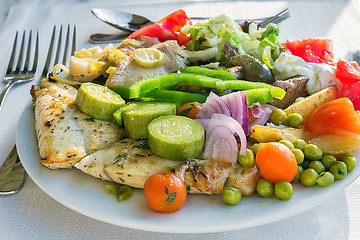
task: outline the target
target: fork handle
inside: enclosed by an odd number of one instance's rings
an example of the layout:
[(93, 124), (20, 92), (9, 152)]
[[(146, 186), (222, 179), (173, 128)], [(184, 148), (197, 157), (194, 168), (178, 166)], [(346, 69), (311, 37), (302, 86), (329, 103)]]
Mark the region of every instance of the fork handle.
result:
[(1, 91), (0, 98), (0, 110), (1, 110), (3, 103), (4, 100), (7, 94), (13, 83), (13, 81), (9, 81), (6, 85), (2, 92)]

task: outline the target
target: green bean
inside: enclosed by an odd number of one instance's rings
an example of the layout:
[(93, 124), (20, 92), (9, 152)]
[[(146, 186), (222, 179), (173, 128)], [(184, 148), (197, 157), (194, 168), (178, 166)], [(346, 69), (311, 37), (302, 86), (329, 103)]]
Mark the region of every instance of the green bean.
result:
[(301, 115), (298, 113), (292, 113), (287, 116), (287, 125), (291, 127), (296, 128), (303, 124), (304, 121), (302, 115)]
[(246, 155), (244, 156), (239, 153), (238, 157), (238, 161), (241, 166), (248, 167), (253, 167), (255, 164), (255, 159), (253, 150), (247, 148), (246, 151)]
[(256, 189), (258, 194), (263, 197), (269, 197), (273, 195), (274, 193), (274, 187), (273, 183), (265, 179), (260, 179), (257, 184)]
[(346, 164), (347, 168), (347, 171), (350, 172), (356, 167), (356, 158), (354, 156), (348, 155), (346, 155), (342, 157), (341, 156), (340, 161), (342, 161)]
[(329, 172), (322, 172), (319, 176), (317, 180), (317, 184), (321, 187), (327, 187), (331, 185), (334, 181), (334, 176)]
[(322, 174), (320, 173), (325, 172), (325, 167), (321, 161), (315, 160), (313, 161), (311, 161), (308, 166), (308, 168), (312, 168), (313, 169), (319, 174)]
[(131, 188), (128, 186), (122, 186), (118, 189), (117, 193), (117, 197), (118, 201), (122, 201), (126, 200), (130, 198), (132, 194)]
[(290, 150), (295, 148), (294, 147), (294, 146), (290, 141), (286, 140), (282, 139), (284, 140), (280, 140), (279, 143), (281, 143), (288, 147)]
[(292, 142), (295, 148), (299, 149), (303, 151), (304, 151), (304, 149), (307, 144), (307, 142), (302, 139), (297, 139)]
[(234, 205), (238, 203), (241, 200), (242, 196), (242, 195), (239, 189), (232, 187), (225, 187), (222, 194), (222, 198), (225, 203), (229, 205)]
[(301, 164), (304, 160), (304, 155), (303, 151), (299, 150), (301, 149), (294, 148), (292, 149), (291, 150), (295, 156), (297, 163), (297, 164)]
[(284, 110), (280, 109), (276, 108), (278, 109), (274, 109), (271, 113), (269, 117), (269, 121), (277, 125), (280, 125), (285, 123), (287, 118), (286, 114)]
[(344, 178), (347, 174), (347, 167), (345, 163), (341, 161), (338, 161), (331, 165), (329, 172), (330, 171), (334, 176), (335, 180), (340, 180)]
[(305, 157), (306, 158), (310, 160), (320, 160), (322, 158), (323, 154), (322, 150), (317, 146), (313, 144), (307, 144), (304, 149), (304, 153)]
[(335, 163), (337, 159), (332, 155), (324, 155), (321, 159), (321, 161), (325, 167), (326, 170), (329, 170), (331, 165)]
[(308, 168), (301, 173), (300, 177), (300, 181), (304, 186), (309, 187), (315, 185), (317, 182), (318, 174), (314, 169), (310, 168)]
[(288, 200), (292, 197), (293, 193), (293, 188), (291, 184), (291, 183), (284, 181), (280, 181), (275, 184), (275, 195), (280, 199), (284, 200)]

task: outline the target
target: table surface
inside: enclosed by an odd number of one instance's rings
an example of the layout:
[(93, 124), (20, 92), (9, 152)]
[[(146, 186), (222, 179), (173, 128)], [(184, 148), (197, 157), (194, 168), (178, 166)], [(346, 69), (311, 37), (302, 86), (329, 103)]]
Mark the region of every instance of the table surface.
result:
[[(335, 56), (341, 58), (350, 50), (360, 49), (360, 1), (353, 0), (301, 1), (220, 1), (144, 1), (109, 1), (101, 4), (97, 1), (46, 0), (2, 0), (0, 4), (0, 51), (3, 56), (0, 60), (0, 76), (4, 76), (10, 54), (13, 38), (16, 30), (33, 29), (40, 31), (40, 63), (44, 62), (53, 24), (77, 24), (77, 49), (92, 47), (86, 38), (94, 32), (115, 33), (115, 29), (97, 20), (90, 12), (91, 7), (116, 7), (123, 10), (145, 15), (156, 20), (181, 7), (191, 16), (213, 16), (224, 13), (232, 17), (261, 17), (271, 15), (287, 7), (291, 10), (291, 18), (280, 24), (280, 34), (282, 42), (289, 38), (296, 39), (307, 37), (325, 37), (333, 39)], [(98, 221), (71, 210), (47, 195), (28, 177), (22, 191), (12, 196), (0, 197), (0, 239), (191, 239), (274, 239), (360, 239), (360, 178), (332, 198), (327, 200), (320, 205), (301, 214), (268, 224), (242, 230), (214, 233), (190, 234), (157, 233), (125, 228)], [(0, 165), (4, 160), (15, 142), (15, 135), (19, 116), (30, 99), (29, 91), (31, 84), (37, 84), (37, 80), (31, 83), (15, 86), (8, 95), (0, 114)], [(0, 86), (1, 90), (5, 85), (1, 82)]]

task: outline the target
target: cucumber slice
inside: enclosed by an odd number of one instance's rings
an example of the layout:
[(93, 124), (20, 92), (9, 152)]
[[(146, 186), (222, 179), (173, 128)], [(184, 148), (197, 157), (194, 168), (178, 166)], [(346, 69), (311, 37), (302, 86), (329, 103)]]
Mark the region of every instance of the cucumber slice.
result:
[(174, 103), (162, 102), (134, 102), (122, 107), (122, 116), (127, 136), (134, 139), (148, 139), (148, 126), (151, 121), (156, 118), (161, 116), (168, 115), (176, 115), (176, 106)]
[(92, 83), (83, 83), (79, 89), (76, 98), (75, 103), (78, 108), (84, 112), (95, 118), (100, 119), (111, 121), (115, 119), (113, 117), (113, 113), (119, 108), (125, 104), (125, 101), (121, 97), (121, 96), (116, 93), (108, 88), (104, 86)]
[(204, 130), (201, 124), (195, 120), (181, 116), (163, 116), (153, 120), (148, 127), (148, 143), (150, 148), (156, 155), (175, 160), (179, 160), (182, 161), (188, 158), (194, 158), (199, 157), (202, 152), (203, 152), (205, 135)]

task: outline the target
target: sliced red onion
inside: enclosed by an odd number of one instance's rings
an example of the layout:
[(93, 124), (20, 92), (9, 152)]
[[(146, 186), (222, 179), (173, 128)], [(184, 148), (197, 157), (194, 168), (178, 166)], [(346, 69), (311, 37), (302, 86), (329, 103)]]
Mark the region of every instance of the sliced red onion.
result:
[(226, 126), (222, 125), (217, 125), (219, 126), (214, 127), (211, 132), (207, 135), (207, 139), (204, 150), (203, 155), (204, 158), (215, 159), (222, 161), (228, 161), (226, 162), (236, 163), (238, 156), (238, 147), (237, 142), (230, 128)]
[(210, 121), (207, 129), (206, 136), (210, 136), (210, 133), (218, 126), (222, 126), (226, 127), (230, 129), (232, 134), (229, 137), (235, 138), (234, 134), (237, 134), (239, 137), (241, 145), (240, 152), (241, 155), (246, 155), (246, 148), (247, 142), (245, 133), (240, 123), (233, 118), (225, 115), (223, 114), (213, 114), (213, 115)]
[(211, 92), (210, 92), (209, 96), (208, 96), (206, 101), (202, 106), (199, 112), (196, 117), (197, 118), (211, 118), (211, 116), (215, 113), (221, 113), (226, 115), (231, 116), (230, 110), (224, 101), (218, 96), (215, 93)]
[(232, 117), (240, 123), (242, 127), (245, 131), (246, 136), (247, 135), (251, 132), (248, 131), (248, 120), (249, 122), (248, 115), (248, 109), (246, 100), (246, 96), (241, 91), (237, 91), (226, 95), (221, 97), (226, 103), (230, 110), (231, 114)]
[(250, 130), (252, 126), (259, 125), (264, 125), (267, 121), (271, 112), (272, 112), (272, 108), (267, 104), (261, 104), (261, 106), (256, 106), (252, 108), (252, 113), (257, 120), (256, 119), (253, 123), (249, 124), (249, 128), (248, 129)]
[(196, 121), (200, 123), (203, 127), (206, 132), (208, 127), (208, 126), (210, 122), (210, 119), (203, 119), (199, 118), (194, 120), (196, 120)]

